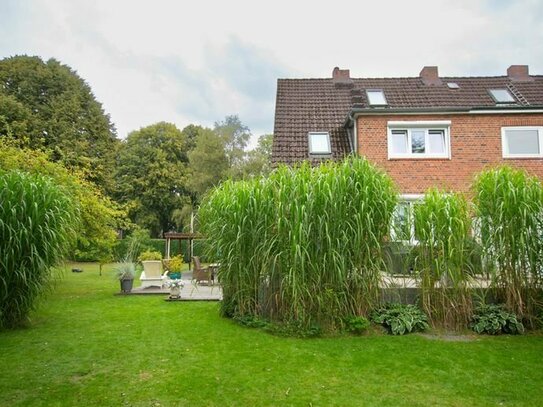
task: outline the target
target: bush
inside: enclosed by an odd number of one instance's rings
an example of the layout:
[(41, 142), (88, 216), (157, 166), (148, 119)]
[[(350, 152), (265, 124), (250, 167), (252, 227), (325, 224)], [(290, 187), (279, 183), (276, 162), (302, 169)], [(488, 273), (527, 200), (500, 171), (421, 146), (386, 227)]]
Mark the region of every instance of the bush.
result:
[(394, 303), (390, 303), (381, 308), (374, 311), (371, 316), (372, 322), (379, 324), (385, 327), (390, 334), (395, 335), (401, 335), (408, 333), (426, 330), (429, 326), (427, 317), (416, 305), (406, 305)]
[(10, 328), (21, 324), (33, 308), (36, 300), (47, 286), (51, 276), (50, 269), (67, 254), (67, 249), (76, 242), (74, 227), (78, 219), (76, 207), (71, 199), (56, 185), (49, 178), (13, 171), (0, 174), (0, 328)]
[(470, 326), (472, 330), (479, 334), (484, 333), (492, 335), (495, 335), (503, 333), (510, 334), (519, 334), (524, 332), (524, 325), (518, 320), (516, 315), (507, 311), (504, 305), (486, 304), (481, 304), (475, 311)]
[(348, 332), (359, 335), (368, 329), (370, 325), (370, 323), (368, 319), (361, 316), (353, 316), (345, 318), (344, 322), (345, 328)]
[(140, 262), (145, 261), (155, 261), (162, 260), (162, 255), (160, 252), (147, 250), (148, 251), (143, 252), (139, 255), (138, 259)]

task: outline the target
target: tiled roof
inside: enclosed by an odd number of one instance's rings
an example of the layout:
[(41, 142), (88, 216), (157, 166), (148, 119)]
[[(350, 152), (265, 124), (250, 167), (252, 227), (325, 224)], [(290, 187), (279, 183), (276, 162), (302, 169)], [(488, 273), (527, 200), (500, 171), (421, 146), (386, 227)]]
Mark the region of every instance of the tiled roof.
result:
[[(278, 79), (272, 158), (272, 162), (292, 163), (303, 160), (320, 160), (309, 156), (308, 145), (308, 131), (330, 131), (332, 158), (340, 158), (352, 151), (344, 124), (351, 109), (366, 110), (373, 109), (368, 104), (365, 89), (383, 89), (388, 105), (378, 111), (385, 115), (387, 111), (447, 109), (453, 111), (490, 108), (530, 108), (543, 105), (543, 76), (531, 76), (529, 81), (512, 81), (507, 75), (496, 77), (441, 77), (442, 85), (426, 85), (420, 77), (402, 78), (367, 78), (335, 80), (331, 78), (325, 79)], [(513, 105), (497, 106), (487, 90), (495, 88), (508, 88), (517, 102)], [(458, 84), (459, 89), (451, 89), (446, 85), (450, 82)]]

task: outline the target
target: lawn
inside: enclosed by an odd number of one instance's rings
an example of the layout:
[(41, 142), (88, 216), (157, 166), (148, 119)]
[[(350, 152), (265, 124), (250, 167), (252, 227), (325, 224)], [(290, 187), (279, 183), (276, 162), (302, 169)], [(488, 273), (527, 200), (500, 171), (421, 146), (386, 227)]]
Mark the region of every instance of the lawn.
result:
[(361, 337), (344, 337), (309, 339), (283, 338), (240, 326), (218, 315), (218, 302), (165, 302), (162, 296), (115, 296), (119, 283), (111, 278), (111, 267), (106, 267), (103, 276), (98, 276), (98, 266), (85, 264), (83, 273), (64, 272), (62, 279), (40, 305), (28, 328), (0, 333), (0, 406), (252, 406), (360, 406), (367, 405), (390, 406), (531, 406), (541, 404), (543, 397), (543, 337), (540, 333), (521, 336), (475, 337), (468, 341), (450, 341), (415, 335), (396, 337), (374, 334)]

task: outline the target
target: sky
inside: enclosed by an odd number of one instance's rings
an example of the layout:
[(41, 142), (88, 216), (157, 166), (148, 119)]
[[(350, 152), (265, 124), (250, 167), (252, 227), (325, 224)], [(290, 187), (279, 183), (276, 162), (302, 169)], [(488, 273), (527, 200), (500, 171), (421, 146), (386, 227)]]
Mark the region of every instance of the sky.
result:
[(237, 114), (253, 133), (253, 146), (257, 136), (272, 133), (277, 78), (329, 78), (335, 66), (350, 70), (352, 77), (394, 77), (417, 76), (424, 65), (438, 65), (440, 76), (503, 75), (511, 64), (528, 64), (532, 74), (543, 74), (543, 0), (379, 0), (336, 0), (332, 1), (290, 0), (259, 1), (255, 0), (152, 0), (0, 0), (0, 58), (23, 54), (56, 59), (76, 70), (87, 82), (115, 124), (119, 138), (125, 138), (129, 132), (160, 121), (172, 122), (181, 129), (190, 123), (209, 126), (231, 114)]

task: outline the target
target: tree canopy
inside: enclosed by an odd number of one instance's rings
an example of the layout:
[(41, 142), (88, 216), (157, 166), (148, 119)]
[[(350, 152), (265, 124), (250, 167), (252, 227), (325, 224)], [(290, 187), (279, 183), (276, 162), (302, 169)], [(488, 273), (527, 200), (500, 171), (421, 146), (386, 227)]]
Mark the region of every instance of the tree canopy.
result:
[(118, 152), (116, 171), (116, 183), (117, 187), (115, 196), (118, 201), (127, 205), (129, 215), (132, 221), (141, 226), (150, 230), (153, 236), (158, 236), (163, 232), (171, 230), (175, 225), (172, 217), (174, 210), (181, 208), (188, 202), (187, 173), (187, 136), (172, 123), (160, 122), (130, 133), (126, 140), (122, 142)]
[(38, 57), (24, 56), (16, 56), (0, 60), (0, 137), (16, 140), (19, 146), (47, 152), (48, 156), (51, 160), (60, 162), (69, 169), (78, 169), (86, 179), (93, 182), (104, 190), (111, 191), (115, 149), (118, 142), (113, 125), (101, 105), (95, 98), (89, 86), (74, 70), (54, 59), (49, 59), (46, 63)]

